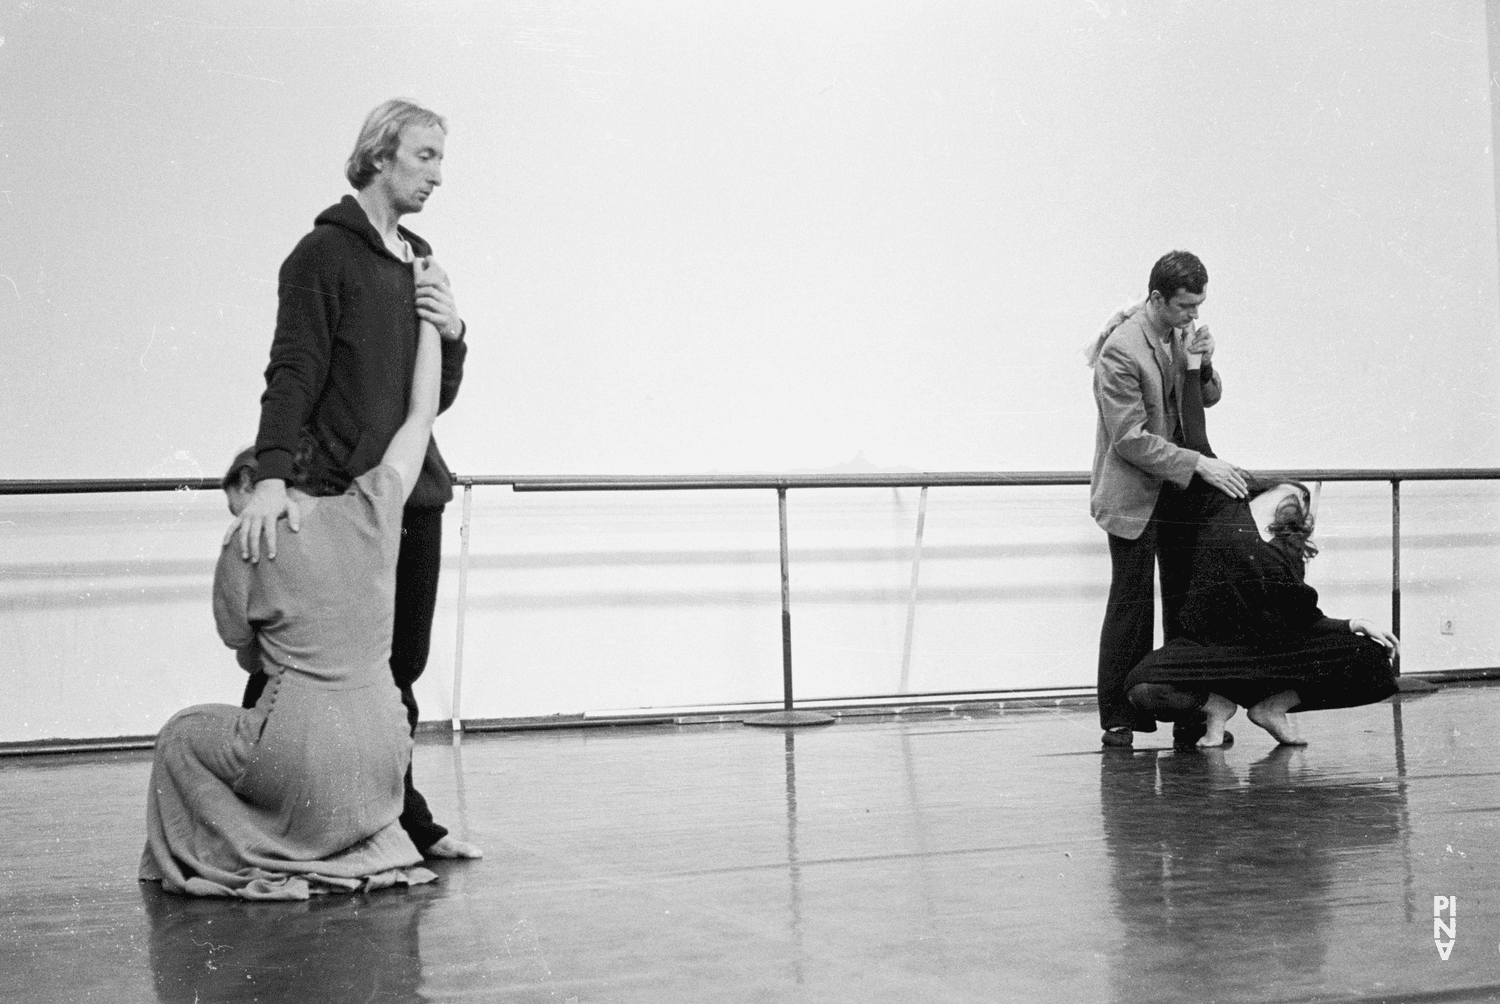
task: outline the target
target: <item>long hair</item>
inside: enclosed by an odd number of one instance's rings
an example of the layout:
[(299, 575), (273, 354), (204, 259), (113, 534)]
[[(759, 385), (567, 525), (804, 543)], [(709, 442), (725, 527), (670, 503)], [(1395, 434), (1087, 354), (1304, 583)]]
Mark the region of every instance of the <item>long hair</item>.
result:
[(446, 134), (447, 128), (445, 118), (407, 99), (395, 98), (384, 102), (371, 111), (365, 120), (345, 169), (346, 178), (357, 191), (367, 187), (379, 171), (377, 162), (391, 157), (398, 150), (401, 130), (409, 125), (440, 127)]
[[(1279, 482), (1276, 484), (1290, 484), (1296, 488), (1297, 492), (1284, 498), (1277, 506), (1267, 529), (1272, 535), (1271, 545), (1295, 560), (1299, 568), (1304, 565), (1319, 553), (1319, 548), (1310, 540), (1315, 528), (1315, 521), (1311, 509), (1311, 493), (1305, 485), (1299, 482)], [(1252, 485), (1252, 498), (1275, 486), (1271, 484)]]

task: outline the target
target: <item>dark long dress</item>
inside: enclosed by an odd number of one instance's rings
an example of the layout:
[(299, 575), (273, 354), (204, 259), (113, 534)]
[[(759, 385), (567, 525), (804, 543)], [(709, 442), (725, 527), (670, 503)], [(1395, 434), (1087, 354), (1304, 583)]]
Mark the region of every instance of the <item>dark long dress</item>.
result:
[(1397, 692), (1396, 674), (1384, 645), (1350, 631), (1348, 621), (1327, 618), (1318, 607), (1317, 591), (1304, 582), (1302, 558), (1260, 538), (1247, 501), (1231, 498), (1196, 477), (1186, 494), (1185, 509), (1198, 529), (1188, 593), (1181, 611), (1183, 634), (1145, 657), (1126, 677), (1126, 690), (1143, 683), (1168, 684), (1203, 699), (1211, 691), (1247, 708), (1281, 691), (1295, 689), (1302, 700), (1293, 711), (1351, 707), (1377, 702)]

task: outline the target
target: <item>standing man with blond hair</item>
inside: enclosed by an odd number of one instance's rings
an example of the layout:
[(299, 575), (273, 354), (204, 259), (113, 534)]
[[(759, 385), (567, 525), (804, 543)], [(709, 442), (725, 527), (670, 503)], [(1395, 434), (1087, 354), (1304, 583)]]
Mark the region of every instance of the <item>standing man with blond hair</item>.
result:
[[(439, 412), (448, 409), (457, 394), (467, 350), (465, 327), (441, 268), (426, 269), (432, 250), (425, 240), (398, 224), (402, 216), (420, 211), (440, 183), (447, 124), (440, 115), (409, 101), (393, 98), (368, 114), (344, 172), (355, 191), (318, 215), (314, 226), (283, 263), (279, 277), (279, 304), (255, 449), (257, 471), (254, 492), (224, 540), (236, 539), (245, 560), (275, 559), (278, 519), (297, 532), (301, 514), (287, 496), (288, 484), (312, 495), (341, 495), (354, 480), (376, 466), (405, 416), (417, 351), (419, 321), (431, 322), (441, 337), (442, 358)], [(422, 468), (405, 507), (396, 577), (391, 669), (414, 733), (419, 713), (412, 687), (426, 665), (437, 592), (443, 507), (452, 497), (452, 479), (434, 440), (429, 440)], [(401, 825), (428, 857), (479, 857), (479, 849), (452, 836), (434, 820), (407, 767)], [(253, 707), (268, 680), (264, 673), (253, 673), (243, 703)]]

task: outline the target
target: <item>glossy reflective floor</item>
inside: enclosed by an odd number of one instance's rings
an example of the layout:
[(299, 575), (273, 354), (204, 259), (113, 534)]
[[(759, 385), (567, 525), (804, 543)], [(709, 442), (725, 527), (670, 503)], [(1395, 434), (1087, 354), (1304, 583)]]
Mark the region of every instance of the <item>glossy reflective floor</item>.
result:
[[(1500, 688), (1458, 688), (1366, 708), (1293, 717), (1310, 747), (1282, 750), (1242, 718), (1230, 726), (1240, 741), (1225, 753), (1171, 752), (1165, 732), (1139, 738), (1136, 751), (1099, 752), (1093, 708), (842, 723), (794, 734), (729, 726), (508, 733), (418, 746), (417, 776), (442, 818), (488, 848), (484, 861), (442, 865), (436, 886), (283, 905), (181, 899), (135, 883), (148, 763), (145, 754), (0, 760), (0, 897), (0, 999), (23, 1001), (495, 1001), (502, 1002), (1023, 1001), (1027, 1002), (1500, 1001)], [(1434, 896), (1457, 897), (1456, 929), (1447, 961), (1434, 941)]]

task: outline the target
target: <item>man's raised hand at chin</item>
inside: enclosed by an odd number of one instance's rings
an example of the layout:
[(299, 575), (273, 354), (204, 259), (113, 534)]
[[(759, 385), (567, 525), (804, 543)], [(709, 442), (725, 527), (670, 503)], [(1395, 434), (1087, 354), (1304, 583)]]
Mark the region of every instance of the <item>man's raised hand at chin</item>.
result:
[(1201, 365), (1205, 367), (1210, 366), (1215, 346), (1214, 340), (1207, 325), (1203, 325), (1196, 328), (1187, 341), (1184, 349), (1191, 355), (1201, 357)]

